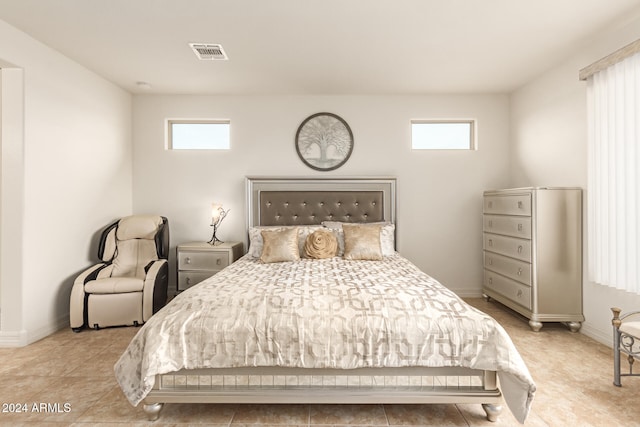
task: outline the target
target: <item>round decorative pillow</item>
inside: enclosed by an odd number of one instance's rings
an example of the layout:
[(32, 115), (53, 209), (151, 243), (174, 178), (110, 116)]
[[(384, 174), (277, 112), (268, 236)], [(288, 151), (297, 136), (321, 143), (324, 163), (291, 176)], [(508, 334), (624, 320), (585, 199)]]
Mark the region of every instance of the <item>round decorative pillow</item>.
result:
[(306, 239), (304, 247), (304, 253), (307, 258), (318, 259), (330, 258), (335, 256), (338, 248), (338, 244), (337, 239), (333, 233), (329, 230), (319, 229), (310, 234)]

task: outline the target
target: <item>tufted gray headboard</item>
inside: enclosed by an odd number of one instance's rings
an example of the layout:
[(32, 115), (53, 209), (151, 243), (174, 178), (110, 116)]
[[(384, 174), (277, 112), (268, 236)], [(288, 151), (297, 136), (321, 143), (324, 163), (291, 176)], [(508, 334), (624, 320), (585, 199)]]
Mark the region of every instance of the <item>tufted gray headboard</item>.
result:
[(319, 224), (323, 221), (328, 220), (347, 222), (370, 222), (387, 221), (396, 223), (396, 179), (392, 177), (348, 178), (326, 178), (246, 177), (247, 199), (247, 227), (262, 225), (300, 225)]

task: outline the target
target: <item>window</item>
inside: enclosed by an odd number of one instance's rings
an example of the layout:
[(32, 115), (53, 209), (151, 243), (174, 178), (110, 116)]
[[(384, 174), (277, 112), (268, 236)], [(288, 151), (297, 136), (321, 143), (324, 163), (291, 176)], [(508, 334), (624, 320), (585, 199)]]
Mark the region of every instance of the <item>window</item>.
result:
[(463, 150), (475, 150), (475, 120), (414, 120), (411, 122), (412, 128), (412, 149), (439, 150), (448, 149)]
[(168, 120), (168, 148), (175, 150), (192, 149), (221, 150), (230, 148), (230, 120)]

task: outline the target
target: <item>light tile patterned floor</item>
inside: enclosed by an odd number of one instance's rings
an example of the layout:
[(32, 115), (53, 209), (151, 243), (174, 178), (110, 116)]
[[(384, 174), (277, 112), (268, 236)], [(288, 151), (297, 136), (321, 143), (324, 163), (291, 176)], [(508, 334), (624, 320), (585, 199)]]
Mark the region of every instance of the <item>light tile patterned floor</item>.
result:
[[(77, 335), (66, 329), (24, 348), (0, 349), (0, 401), (2, 408), (13, 412), (0, 412), (0, 425), (105, 426), (125, 425), (130, 426), (262, 426), (391, 426), (519, 426), (506, 407), (497, 424), (488, 422), (480, 405), (242, 405), (166, 404), (158, 421), (149, 423), (141, 408), (130, 407), (116, 383), (113, 374), (113, 365), (138, 329), (134, 328), (114, 328), (96, 331), (86, 330)], [(640, 424), (640, 407), (637, 403), (640, 390), (640, 378), (623, 378), (623, 388), (612, 386), (612, 351), (581, 334), (572, 334), (561, 324), (546, 324), (540, 333), (531, 332), (525, 319), (495, 303), (473, 298), (470, 303), (495, 317), (508, 331), (529, 367), (538, 387), (531, 414), (526, 422), (526, 426), (628, 426)], [(17, 405), (27, 404), (26, 412), (15, 412)]]

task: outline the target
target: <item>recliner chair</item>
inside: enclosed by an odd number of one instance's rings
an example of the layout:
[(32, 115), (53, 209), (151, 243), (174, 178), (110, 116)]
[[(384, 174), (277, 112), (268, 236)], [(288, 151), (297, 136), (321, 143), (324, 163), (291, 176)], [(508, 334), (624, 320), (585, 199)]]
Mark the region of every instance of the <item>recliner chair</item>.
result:
[(168, 284), (169, 227), (167, 218), (153, 215), (134, 215), (123, 218), (108, 226), (102, 233), (98, 250), (98, 255), (102, 262), (89, 268), (79, 275), (74, 282), (70, 299), (70, 326), (74, 332), (78, 332), (85, 326), (97, 329), (104, 327), (117, 326), (141, 325), (166, 304)]

